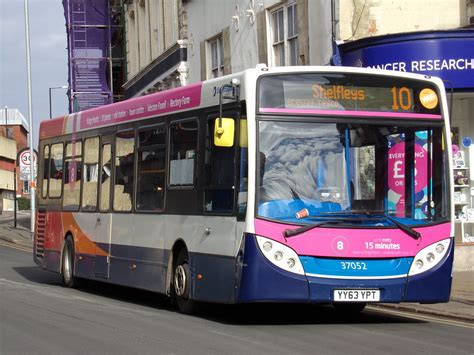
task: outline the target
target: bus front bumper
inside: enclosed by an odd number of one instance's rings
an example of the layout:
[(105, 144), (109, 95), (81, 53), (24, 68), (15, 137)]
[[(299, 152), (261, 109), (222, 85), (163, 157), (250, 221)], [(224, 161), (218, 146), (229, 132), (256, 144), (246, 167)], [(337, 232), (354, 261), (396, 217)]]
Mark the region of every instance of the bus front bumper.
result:
[(354, 279), (323, 277), (316, 277), (291, 273), (277, 267), (268, 261), (258, 247), (255, 236), (248, 233), (245, 237), (244, 253), (241, 275), (237, 290), (237, 302), (284, 302), (307, 303), (334, 303), (334, 290), (379, 290), (380, 297), (376, 302), (387, 303), (414, 302), (429, 303), (448, 302), (452, 283), (453, 243), (442, 261), (435, 267), (419, 275), (385, 279)]

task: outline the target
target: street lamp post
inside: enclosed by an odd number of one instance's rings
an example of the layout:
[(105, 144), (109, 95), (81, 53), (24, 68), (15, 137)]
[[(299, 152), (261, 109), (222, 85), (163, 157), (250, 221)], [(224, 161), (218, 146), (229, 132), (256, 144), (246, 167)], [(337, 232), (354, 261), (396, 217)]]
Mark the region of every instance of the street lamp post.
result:
[(36, 198), (35, 193), (36, 189), (34, 171), (34, 163), (33, 130), (34, 132), (33, 125), (32, 98), (31, 69), (30, 43), (29, 32), (29, 17), (28, 0), (24, 0), (25, 35), (26, 58), (27, 74), (28, 109), (28, 114), (29, 132), (28, 136), (31, 166), (30, 167), (30, 206), (31, 213), (30, 220), (30, 227), (32, 240), (34, 236), (36, 205)]
[(55, 89), (66, 89), (69, 87), (65, 85), (63, 86), (49, 87), (49, 108), (50, 120), (52, 117), (52, 90)]

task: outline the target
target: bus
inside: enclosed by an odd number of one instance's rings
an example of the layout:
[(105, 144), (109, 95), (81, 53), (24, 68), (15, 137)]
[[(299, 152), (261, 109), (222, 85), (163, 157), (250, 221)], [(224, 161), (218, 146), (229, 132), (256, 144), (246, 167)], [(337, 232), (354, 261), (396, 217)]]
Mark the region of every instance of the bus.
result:
[(340, 310), (359, 312), (369, 303), (433, 303), (449, 301), (452, 280), (454, 216), (450, 130), (445, 89), (440, 79), (416, 74), (346, 67), (270, 67), (259, 65), (253, 69), (48, 120), (40, 124), (37, 214), (33, 258), (41, 268), (61, 274), (64, 286), (73, 287), (84, 278), (167, 294), (182, 313), (193, 313), (201, 302), (230, 304), (260, 302), (279, 302), (332, 304)]

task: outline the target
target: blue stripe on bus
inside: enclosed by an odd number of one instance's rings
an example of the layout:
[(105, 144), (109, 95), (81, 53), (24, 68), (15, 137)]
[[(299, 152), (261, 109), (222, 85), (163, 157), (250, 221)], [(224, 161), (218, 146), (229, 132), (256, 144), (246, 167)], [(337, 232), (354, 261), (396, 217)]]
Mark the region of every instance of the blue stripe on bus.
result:
[(306, 274), (309, 276), (324, 278), (338, 278), (365, 279), (378, 278), (376, 279), (406, 277), (410, 268), (413, 258), (374, 259), (336, 259), (302, 256), (300, 259)]

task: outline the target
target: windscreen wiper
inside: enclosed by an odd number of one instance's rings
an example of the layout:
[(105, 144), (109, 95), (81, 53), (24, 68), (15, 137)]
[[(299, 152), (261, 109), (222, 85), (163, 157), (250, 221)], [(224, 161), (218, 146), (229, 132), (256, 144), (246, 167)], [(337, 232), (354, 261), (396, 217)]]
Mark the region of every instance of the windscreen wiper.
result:
[(309, 224), (295, 229), (286, 229), (283, 233), (285, 238), (289, 238), (294, 237), (305, 232), (313, 229), (323, 225), (332, 224), (338, 224), (342, 222), (338, 220), (327, 220), (325, 221), (321, 221), (313, 224)]
[(410, 227), (396, 220), (396, 219), (389, 215), (385, 215), (384, 213), (383, 218), (385, 218), (394, 224), (400, 229), (410, 236), (416, 240), (418, 240), (421, 236), (421, 234)]
[[(343, 217), (337, 217), (330, 220), (325, 220), (317, 222), (313, 224), (309, 224), (295, 229), (286, 229), (283, 234), (285, 238), (290, 238), (296, 236), (305, 232), (311, 230), (320, 226), (331, 224), (340, 224), (346, 222), (355, 222), (380, 221), (380, 218), (368, 218), (352, 217), (347, 216)], [(306, 218), (312, 219), (317, 218), (321, 218), (321, 216), (315, 216)], [(327, 219), (327, 216), (322, 217)]]
[(378, 218), (388, 220), (411, 237), (417, 240), (421, 237), (421, 234), (410, 227), (400, 222), (388, 214), (385, 213), (390, 212), (394, 212), (394, 210), (346, 210), (348, 211), (335, 212), (323, 213), (326, 215), (335, 215), (356, 214), (360, 214), (364, 215), (373, 216), (382, 215)]

